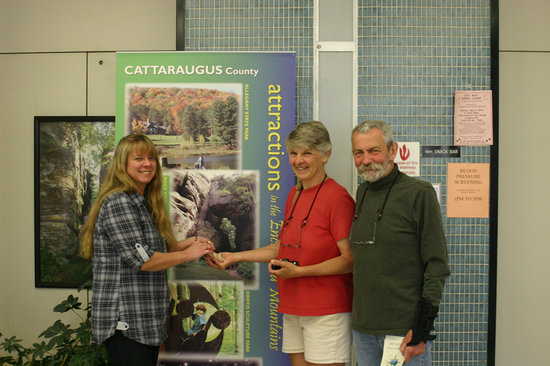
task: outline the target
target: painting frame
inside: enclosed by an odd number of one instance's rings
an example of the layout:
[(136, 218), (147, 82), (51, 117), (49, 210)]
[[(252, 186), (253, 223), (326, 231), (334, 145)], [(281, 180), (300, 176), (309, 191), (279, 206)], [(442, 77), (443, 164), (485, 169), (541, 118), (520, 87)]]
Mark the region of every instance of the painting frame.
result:
[(115, 144), (115, 116), (34, 116), (34, 231), (35, 288), (79, 288), (91, 281), (91, 260), (82, 258), (78, 254), (78, 234), (91, 204), (99, 189), (99, 185), (114, 154)]

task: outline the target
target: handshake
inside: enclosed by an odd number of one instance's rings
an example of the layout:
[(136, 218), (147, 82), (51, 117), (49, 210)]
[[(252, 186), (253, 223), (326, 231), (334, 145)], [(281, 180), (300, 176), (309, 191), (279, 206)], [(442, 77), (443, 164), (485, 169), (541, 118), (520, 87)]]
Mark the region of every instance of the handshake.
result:
[(224, 257), (221, 253), (213, 252), (208, 255), (208, 256), (212, 257), (219, 262), (223, 262), (224, 261)]

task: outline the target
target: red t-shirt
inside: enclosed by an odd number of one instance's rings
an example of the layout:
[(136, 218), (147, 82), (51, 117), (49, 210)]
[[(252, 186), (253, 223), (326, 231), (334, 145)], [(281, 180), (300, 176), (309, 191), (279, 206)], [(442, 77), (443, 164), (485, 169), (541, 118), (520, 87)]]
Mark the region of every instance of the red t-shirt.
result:
[[(292, 219), (288, 220), (294, 205), (292, 202), (296, 192), (295, 188), (291, 189), (287, 198), (285, 209), (285, 223), (279, 234), (280, 244), (299, 245), (299, 248), (280, 246), (278, 259), (288, 258), (292, 261), (298, 261), (300, 266), (310, 265), (322, 262), (340, 255), (340, 251), (336, 243), (342, 239), (348, 237), (354, 213), (355, 204), (353, 198), (348, 194), (347, 190), (331, 178), (327, 178), (314, 201), (319, 185), (308, 189), (304, 189), (295, 202)], [(289, 314), (304, 316), (319, 316), (351, 311), (353, 287), (351, 274), (338, 275), (303, 277), (288, 279), (278, 279), (279, 301), (279, 312)], [(306, 224), (302, 227), (302, 223), (312, 207)]]

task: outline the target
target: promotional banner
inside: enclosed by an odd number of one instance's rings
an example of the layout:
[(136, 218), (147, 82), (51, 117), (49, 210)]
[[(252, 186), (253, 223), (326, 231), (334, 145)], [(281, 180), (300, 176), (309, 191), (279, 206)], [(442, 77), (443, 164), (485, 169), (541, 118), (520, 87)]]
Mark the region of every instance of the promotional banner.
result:
[[(215, 53), (176, 52), (172, 53), (117, 53), (117, 69), (116, 140), (135, 132), (145, 133), (153, 140), (161, 157), (163, 172), (163, 190), (177, 240), (199, 235), (207, 237), (215, 244), (217, 252), (236, 252), (261, 247), (276, 241), (282, 222), (286, 197), (294, 182), (294, 175), (289, 165), (284, 142), (295, 123), (295, 53)], [(168, 270), (171, 301), (167, 323), (169, 338), (161, 348), (159, 365), (288, 365), (288, 356), (282, 353), (282, 318), (277, 311), (278, 297), (276, 278), (270, 276), (265, 263), (239, 263), (223, 271), (212, 268), (202, 258)]]

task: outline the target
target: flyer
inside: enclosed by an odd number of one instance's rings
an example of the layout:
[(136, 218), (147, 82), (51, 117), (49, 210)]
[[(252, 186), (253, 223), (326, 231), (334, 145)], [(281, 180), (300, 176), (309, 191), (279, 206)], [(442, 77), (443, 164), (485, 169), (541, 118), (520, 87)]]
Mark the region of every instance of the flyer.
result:
[(476, 91), (455, 91), (455, 98), (454, 127), (454, 145), (493, 145), (492, 90), (478, 90)]
[(490, 168), (489, 164), (477, 163), (449, 163), (447, 167), (447, 217), (465, 217), (488, 218), (489, 213)]
[(387, 335), (384, 341), (384, 345), (382, 359), (380, 366), (402, 366), (404, 362), (404, 356), (400, 350), (400, 346), (404, 338), (405, 337)]
[(401, 172), (410, 176), (416, 177), (420, 176), (420, 142), (397, 142), (398, 146), (398, 150), (394, 161), (398, 166)]

